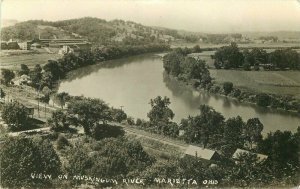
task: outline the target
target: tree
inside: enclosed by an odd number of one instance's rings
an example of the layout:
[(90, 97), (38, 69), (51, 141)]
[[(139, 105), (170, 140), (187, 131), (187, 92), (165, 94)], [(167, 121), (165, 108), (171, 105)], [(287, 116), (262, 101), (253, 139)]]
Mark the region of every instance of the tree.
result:
[(26, 107), (16, 102), (12, 102), (10, 103), (6, 103), (3, 108), (2, 114), (1, 115), (3, 120), (8, 124), (9, 128), (9, 130), (13, 131), (25, 129), (28, 123), (28, 112)]
[(32, 178), (33, 174), (45, 173), (46, 174), (51, 174), (51, 178), (54, 179), (60, 174), (60, 170), (61, 164), (59, 158), (53, 148), (52, 144), (47, 140), (43, 140), (39, 138), (31, 139), (33, 138), (18, 137), (13, 138), (6, 138), (1, 148), (0, 155), (1, 164), (0, 168), (1, 178), (1, 183), (2, 187), (15, 188), (19, 188), (23, 187), (28, 188), (34, 187), (41, 188), (47, 187), (47, 188), (51, 187), (51, 179), (36, 179)]
[(94, 163), (90, 172), (93, 175), (98, 175), (102, 177), (117, 179), (123, 178), (127, 176), (139, 176), (139, 173), (149, 166), (153, 164), (155, 160), (145, 152), (142, 146), (139, 141), (133, 140), (129, 140), (125, 138), (119, 137), (121, 138), (110, 138), (104, 139), (98, 142), (98, 146), (101, 146), (95, 153), (92, 159)]
[(270, 96), (268, 94), (262, 93), (261, 94), (257, 94), (256, 97), (256, 104), (259, 106), (266, 107), (270, 105), (271, 104), (271, 100), (272, 100)]
[(127, 119), (127, 114), (121, 109), (112, 109), (112, 116), (114, 121), (120, 122)]
[(14, 72), (8, 69), (6, 69), (2, 68), (1, 70), (2, 78), (2, 82), (7, 86), (15, 76)]
[(86, 134), (90, 136), (91, 132), (100, 121), (104, 124), (108, 121), (112, 120), (110, 108), (108, 106), (104, 101), (98, 99), (94, 99), (81, 97), (76, 97), (72, 99), (71, 99), (67, 109), (67, 111), (72, 117), (72, 123), (77, 126), (81, 126), (83, 127)]
[(60, 105), (61, 107), (62, 110), (63, 108), (64, 107), (66, 102), (69, 100), (70, 100), (70, 98), (69, 94), (65, 92), (63, 92), (55, 94), (54, 101)]
[(193, 53), (200, 53), (202, 51), (199, 45), (195, 45), (192, 50)]
[(21, 69), (18, 74), (21, 75), (19, 76), (26, 74), (24, 75), (28, 75), (30, 71), (30, 70), (27, 65), (23, 64), (21, 64)]
[(42, 77), (42, 69), (40, 65), (38, 64), (36, 65), (35, 66), (32, 71), (29, 72), (29, 75), (32, 81), (32, 84), (34, 88), (38, 89), (41, 83)]
[(6, 94), (3, 90), (4, 89), (0, 88), (0, 98), (4, 99), (3, 98), (7, 95)]
[(174, 115), (173, 111), (168, 107), (170, 104), (171, 103), (169, 98), (166, 97), (162, 98), (161, 96), (157, 96), (155, 99), (151, 99), (150, 101), (151, 109), (149, 113), (147, 114), (148, 118), (149, 116), (150, 122), (156, 123), (159, 121), (169, 122), (169, 121), (173, 119)]
[(259, 185), (266, 185), (271, 181), (272, 177), (270, 169), (269, 169), (264, 162), (259, 161), (259, 159), (256, 154), (252, 153), (240, 153), (236, 159), (236, 163), (231, 170), (229, 167), (229, 172), (228, 177), (230, 178), (230, 182), (232, 182), (234, 186), (244, 187), (247, 186), (255, 186), (262, 187)]
[(71, 146), (71, 145), (68, 140), (69, 139), (66, 139), (63, 135), (59, 135), (56, 141), (58, 151), (59, 150), (65, 149), (67, 146)]
[(62, 76), (62, 72), (59, 66), (57, 61), (53, 60), (48, 60), (48, 63), (43, 66), (43, 70), (46, 72), (50, 72), (53, 77), (53, 80), (57, 80)]
[(233, 83), (231, 82), (224, 82), (223, 84), (223, 88), (225, 95), (228, 95), (233, 89)]
[(265, 139), (258, 143), (257, 151), (264, 154), (268, 155), (268, 165), (271, 169), (274, 176), (277, 178), (287, 177), (292, 176), (299, 172), (299, 138), (293, 136), (290, 131), (286, 131), (282, 132), (279, 130), (273, 133), (269, 133)]
[(181, 124), (181, 128), (185, 130), (184, 136), (183, 136), (185, 141), (190, 143), (194, 143), (203, 144), (205, 148), (208, 144), (210, 144), (215, 143), (220, 141), (223, 132), (224, 118), (220, 113), (215, 111), (214, 109), (209, 106), (205, 105), (201, 105), (199, 109), (200, 109), (201, 114), (194, 117), (190, 117), (186, 120), (182, 120)]
[(245, 139), (248, 143), (250, 145), (250, 149), (254, 148), (253, 147), (253, 144), (258, 143), (261, 139), (262, 141), (262, 135), (261, 133), (263, 129), (263, 125), (258, 118), (250, 118), (252, 119), (248, 119), (247, 123), (246, 123), (244, 128), (243, 131)]
[(225, 143), (237, 147), (235, 148), (243, 147), (244, 143), (243, 139), (242, 138), (242, 132), (245, 124), (240, 116), (236, 116), (238, 117), (229, 118), (225, 123), (224, 128), (224, 135), (223, 133)]
[(236, 43), (231, 43), (231, 45), (229, 46), (224, 46), (218, 49), (213, 56), (215, 60), (215, 64), (216, 68), (218, 68), (223, 67), (224, 69), (237, 68), (238, 68), (243, 65), (242, 64), (244, 60), (244, 57), (242, 53), (240, 52)]
[(53, 112), (52, 113), (51, 118), (47, 120), (47, 125), (49, 125), (50, 126), (52, 130), (57, 131), (67, 131), (69, 129), (70, 123), (69, 119), (65, 112), (64, 112), (61, 110), (57, 110)]
[(103, 125), (97, 124), (99, 125), (96, 125), (92, 132), (92, 137), (97, 140), (101, 140), (105, 138), (109, 138), (112, 137), (116, 138), (122, 136), (124, 136), (125, 132), (122, 127), (118, 126), (108, 125), (101, 124)]
[(163, 64), (164, 68), (168, 74), (175, 75), (173, 76), (178, 76), (181, 72), (180, 65), (184, 58), (182, 54), (183, 53), (174, 52), (173, 52), (166, 54), (163, 58)]

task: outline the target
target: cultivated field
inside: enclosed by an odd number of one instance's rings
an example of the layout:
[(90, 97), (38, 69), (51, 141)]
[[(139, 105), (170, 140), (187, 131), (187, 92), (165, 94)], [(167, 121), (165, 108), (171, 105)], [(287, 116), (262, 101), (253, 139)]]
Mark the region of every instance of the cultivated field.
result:
[(222, 70), (210, 69), (210, 73), (217, 83), (222, 83), (226, 81), (230, 81), (236, 86), (243, 88), (252, 90), (254, 91), (270, 93), (282, 95), (292, 95), (295, 97), (300, 99), (300, 71), (250, 71), (228, 70)]
[(1, 56), (0, 59), (0, 68), (5, 68), (15, 70), (19, 70), (21, 64), (25, 64), (30, 68), (34, 67), (37, 64), (43, 65), (44, 64), (50, 59), (56, 59), (62, 57), (62, 55), (57, 54), (41, 53), (36, 52), (32, 53), (23, 53), (6, 56)]

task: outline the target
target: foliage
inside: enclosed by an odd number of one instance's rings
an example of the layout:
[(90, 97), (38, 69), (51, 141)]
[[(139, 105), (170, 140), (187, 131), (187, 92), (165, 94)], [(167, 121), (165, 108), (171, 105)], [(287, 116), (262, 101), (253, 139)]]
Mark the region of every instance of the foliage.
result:
[(29, 69), (27, 65), (23, 64), (21, 64), (21, 69), (18, 73), (19, 77), (20, 76), (25, 74), (26, 75), (28, 75), (30, 70)]
[(15, 76), (14, 72), (8, 69), (2, 68), (1, 71), (2, 78), (1, 81), (3, 84), (8, 85)]
[(103, 101), (98, 99), (94, 99), (82, 97), (76, 97), (72, 99), (71, 99), (67, 109), (68, 114), (70, 114), (72, 123), (76, 126), (80, 126), (84, 128), (85, 135), (86, 134), (91, 136), (91, 132), (100, 121), (104, 124), (108, 121), (112, 121), (111, 112), (107, 104)]
[(223, 88), (225, 95), (228, 95), (233, 89), (233, 83), (231, 82), (224, 82), (223, 84)]
[(94, 139), (99, 140), (103, 140), (101, 139), (107, 138), (114, 137), (114, 138), (122, 136), (124, 136), (125, 132), (122, 127), (110, 125), (102, 124), (103, 125), (97, 124), (93, 130), (91, 135)]
[(271, 103), (271, 98), (268, 94), (262, 93), (261, 94), (257, 94), (256, 97), (256, 104), (259, 106), (266, 107), (270, 105)]
[(30, 177), (32, 173), (36, 174), (43, 173), (51, 173), (52, 178), (56, 178), (60, 174), (60, 170), (61, 164), (59, 158), (55, 152), (50, 142), (46, 140), (36, 139), (18, 137), (16, 138), (8, 138), (5, 140), (0, 152), (1, 154), (0, 159), (1, 157), (1, 183), (2, 187), (16, 188), (21, 187), (51, 187), (51, 180), (45, 179), (34, 179)]
[(262, 140), (262, 135), (261, 133), (263, 129), (263, 125), (258, 118), (250, 118), (252, 119), (248, 119), (247, 123), (246, 123), (244, 128), (243, 131), (245, 140), (248, 142), (250, 150), (251, 149), (253, 148), (253, 144), (256, 144)]
[(237, 148), (243, 147), (244, 143), (243, 139), (242, 138), (242, 132), (245, 124), (240, 116), (238, 116), (236, 117), (227, 119), (224, 126), (224, 134), (223, 134), (225, 142), (228, 144), (235, 146)]
[(57, 111), (52, 112), (51, 119), (50, 117), (47, 121), (47, 126), (48, 124), (51, 128), (51, 130), (58, 131), (67, 131), (69, 129), (70, 123), (69, 119), (67, 115), (64, 111), (60, 110), (55, 110)]
[(122, 121), (127, 119), (127, 114), (121, 109), (116, 109), (112, 108), (112, 116), (113, 120), (118, 122), (120, 123)]
[(290, 48), (286, 48), (278, 49), (272, 52), (268, 53), (264, 49), (260, 48), (254, 48), (250, 51), (247, 49), (244, 50), (242, 54), (239, 50), (236, 44), (231, 44), (231, 46), (225, 46), (218, 49), (213, 57), (215, 60), (214, 64), (217, 69), (223, 68), (226, 69), (235, 68), (239, 68), (243, 65), (243, 69), (248, 71), (251, 70), (251, 66), (253, 66), (255, 71), (259, 71), (259, 66), (262, 65), (265, 70), (275, 69), (279, 69), (283, 70), (287, 69), (296, 70), (300, 70), (300, 55), (297, 51)]
[(257, 147), (258, 151), (265, 154), (269, 156), (268, 159), (268, 165), (272, 171), (273, 175), (277, 178), (282, 178), (282, 177), (295, 175), (299, 170), (299, 133), (293, 134), (289, 131), (280, 132), (282, 131), (277, 131), (273, 133), (269, 133), (266, 138), (259, 142)]
[(166, 97), (162, 98), (161, 96), (157, 96), (155, 99), (151, 99), (150, 101), (151, 109), (149, 113), (147, 114), (148, 118), (149, 116), (150, 122), (156, 123), (160, 121), (167, 122), (168, 122), (173, 119), (174, 115), (173, 111), (168, 107), (170, 104), (171, 103), (169, 98)]
[(200, 109), (201, 114), (194, 117), (190, 117), (181, 121), (181, 126), (180, 128), (184, 129), (185, 132), (183, 136), (184, 140), (189, 143), (194, 143), (203, 144), (206, 148), (207, 144), (211, 144), (220, 140), (223, 132), (224, 121), (224, 117), (218, 112), (217, 112), (212, 108), (206, 105), (201, 105), (199, 109)]
[(70, 146), (70, 144), (68, 140), (62, 135), (59, 135), (56, 142), (57, 145), (57, 149), (60, 150), (65, 149), (65, 147)]
[(3, 106), (3, 110), (1, 115), (3, 120), (7, 123), (9, 127), (8, 129), (11, 131), (15, 131), (25, 129), (28, 123), (28, 112), (26, 107), (22, 105), (17, 102), (10, 102), (12, 103), (7, 103)]
[(6, 94), (2, 88), (0, 88), (0, 98), (4, 98), (6, 95)]
[(229, 46), (224, 46), (220, 48), (216, 51), (214, 56), (216, 69), (217, 68), (221, 68), (222, 67), (225, 69), (235, 68), (239, 68), (243, 63), (243, 58), (244, 60), (243, 54), (240, 52), (236, 43), (231, 43), (231, 45)]
[(55, 102), (62, 107), (60, 108), (63, 109), (64, 105), (65, 107), (66, 102), (70, 100), (70, 97), (68, 93), (62, 92), (60, 93), (56, 93), (54, 96), (54, 100), (53, 98), (54, 102)]
[(191, 80), (193, 79), (198, 81), (196, 82), (199, 82), (200, 87), (204, 88), (209, 86), (211, 83), (212, 78), (211, 78), (206, 64), (205, 61), (186, 56), (188, 54), (192, 52), (192, 50), (186, 48), (182, 49), (178, 48), (176, 49), (170, 53), (166, 54), (163, 58), (163, 62), (165, 71), (169, 74), (170, 74), (179, 78), (183, 78), (187, 80)]

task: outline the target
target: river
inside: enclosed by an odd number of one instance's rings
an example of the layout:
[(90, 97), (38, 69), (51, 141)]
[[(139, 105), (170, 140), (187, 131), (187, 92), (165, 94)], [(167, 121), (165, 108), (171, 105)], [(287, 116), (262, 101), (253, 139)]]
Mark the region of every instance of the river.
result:
[(292, 115), (288, 113), (272, 110), (238, 102), (221, 96), (210, 94), (206, 92), (199, 92), (191, 89), (164, 74), (162, 59), (154, 55), (143, 55), (133, 57), (115, 60), (107, 62), (106, 66), (100, 65), (93, 65), (73, 71), (66, 80), (62, 81), (59, 87), (59, 92), (66, 92), (72, 95), (83, 95), (87, 97), (98, 98), (102, 99), (110, 105), (116, 108), (122, 107), (127, 114), (135, 118), (147, 119), (147, 113), (151, 109), (149, 101), (159, 95), (169, 97), (171, 102), (170, 107), (175, 114), (174, 121), (179, 123), (182, 118), (186, 118), (190, 115), (193, 116), (199, 114), (198, 108), (200, 104), (206, 104), (213, 107), (217, 111), (222, 113), (225, 118), (233, 117), (240, 115), (245, 122), (250, 118), (257, 117), (264, 125), (263, 135), (265, 135), (271, 131), (282, 130), (287, 130), (295, 132), (300, 123), (300, 118), (296, 115)]

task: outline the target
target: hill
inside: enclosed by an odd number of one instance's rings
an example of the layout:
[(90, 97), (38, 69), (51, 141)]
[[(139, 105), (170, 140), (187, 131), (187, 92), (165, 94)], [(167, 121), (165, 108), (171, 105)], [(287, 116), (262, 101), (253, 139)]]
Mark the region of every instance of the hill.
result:
[(84, 38), (95, 44), (104, 44), (117, 43), (119, 42), (127, 44), (136, 43), (140, 43), (160, 41), (171, 41), (178, 37), (177, 31), (168, 29), (151, 27), (129, 21), (118, 20), (108, 21), (98, 18), (84, 17), (86, 18), (73, 19), (53, 22), (40, 20), (33, 20), (17, 23), (13, 26), (3, 27), (1, 35), (2, 40), (7, 41), (10, 39), (21, 41), (31, 40), (37, 37), (54, 39), (57, 38)]

